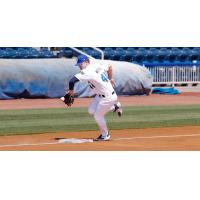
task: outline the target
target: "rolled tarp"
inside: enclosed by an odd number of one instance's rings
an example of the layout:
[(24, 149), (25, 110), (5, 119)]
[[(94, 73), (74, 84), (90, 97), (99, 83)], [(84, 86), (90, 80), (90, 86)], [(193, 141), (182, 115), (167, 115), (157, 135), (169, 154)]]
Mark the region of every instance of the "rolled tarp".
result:
[[(76, 59), (55, 58), (57, 59), (0, 59), (0, 99), (25, 98), (57, 98), (62, 96), (68, 88), (68, 83), (72, 76), (77, 73), (81, 70), (77, 67), (75, 67)], [(116, 85), (115, 89), (118, 95), (142, 95), (151, 89), (153, 79), (148, 69), (142, 66), (136, 64), (125, 62), (106, 60), (97, 60), (94, 62), (106, 63), (110, 63), (113, 67), (113, 77), (116, 81)], [(93, 95), (87, 83), (79, 82), (75, 85), (75, 91), (78, 97), (89, 97)]]

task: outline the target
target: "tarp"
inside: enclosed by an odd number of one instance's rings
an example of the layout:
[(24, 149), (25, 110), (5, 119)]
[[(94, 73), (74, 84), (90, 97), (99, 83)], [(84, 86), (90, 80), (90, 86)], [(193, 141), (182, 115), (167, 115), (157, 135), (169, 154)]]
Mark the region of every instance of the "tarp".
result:
[(181, 93), (178, 89), (174, 88), (154, 88), (152, 91), (153, 94), (171, 94), (169, 95), (180, 94)]
[[(23, 98), (55, 98), (63, 96), (63, 95), (68, 88), (68, 84), (69, 80), (73, 77), (73, 75), (79, 72), (79, 68), (74, 66), (76, 61), (75, 59), (0, 59), (0, 99)], [(148, 69), (142, 66), (126, 62), (114, 61), (106, 60), (102, 61), (97, 59), (96, 62), (109, 63), (113, 66), (113, 77), (116, 82), (116, 87), (115, 89), (118, 95), (141, 95), (145, 93), (145, 91), (151, 89), (153, 79)], [(89, 87), (87, 83), (78, 82), (75, 86), (75, 91), (79, 97), (87, 97), (92, 95)]]

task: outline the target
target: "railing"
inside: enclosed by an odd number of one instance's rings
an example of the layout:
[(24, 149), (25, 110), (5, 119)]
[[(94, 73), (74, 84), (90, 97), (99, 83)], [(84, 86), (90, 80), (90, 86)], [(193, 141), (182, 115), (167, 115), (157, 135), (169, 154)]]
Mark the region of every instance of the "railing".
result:
[(91, 59), (93, 60), (96, 59), (86, 53), (82, 51), (77, 48), (73, 47), (68, 47), (71, 49), (81, 54), (85, 55)]
[(90, 47), (97, 51), (101, 53), (101, 59), (104, 60), (104, 51), (101, 50), (101, 49), (94, 47)]
[(200, 83), (200, 64), (194, 65), (196, 64), (192, 64), (190, 65), (176, 65), (166, 66), (168, 65), (162, 66), (150, 66), (146, 65), (146, 66), (150, 71), (153, 76), (153, 84), (170, 84), (173, 86), (176, 84), (187, 84)]
[[(95, 58), (91, 56), (83, 51), (82, 51), (77, 48), (73, 47), (68, 47), (71, 49), (79, 53), (87, 56), (91, 59), (95, 60)], [(97, 51), (101, 54), (101, 59), (104, 60), (104, 53), (101, 49), (94, 47), (90, 47)]]

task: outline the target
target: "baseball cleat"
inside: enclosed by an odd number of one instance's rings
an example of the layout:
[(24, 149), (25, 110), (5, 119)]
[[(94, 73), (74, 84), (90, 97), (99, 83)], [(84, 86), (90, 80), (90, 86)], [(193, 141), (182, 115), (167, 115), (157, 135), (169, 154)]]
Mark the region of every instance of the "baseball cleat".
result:
[(114, 107), (115, 107), (113, 112), (116, 112), (120, 118), (122, 116), (122, 112), (123, 112), (120, 104), (115, 104)]
[(102, 135), (102, 134), (95, 139), (93, 140), (96, 141), (108, 141), (110, 138), (111, 137), (109, 133), (105, 136)]

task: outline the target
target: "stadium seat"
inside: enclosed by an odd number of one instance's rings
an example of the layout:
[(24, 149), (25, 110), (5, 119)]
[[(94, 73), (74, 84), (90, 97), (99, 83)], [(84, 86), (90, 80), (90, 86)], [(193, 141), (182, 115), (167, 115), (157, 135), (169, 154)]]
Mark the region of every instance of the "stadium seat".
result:
[(137, 49), (137, 53), (138, 57), (139, 55), (145, 57), (147, 55), (148, 51), (146, 48), (142, 47), (141, 47)]
[(190, 50), (188, 49), (181, 48), (183, 49), (181, 50), (179, 55), (177, 56), (177, 60), (181, 62), (187, 61), (189, 58), (188, 54), (189, 56), (188, 52), (189, 53)]
[(97, 59), (100, 59), (101, 58), (101, 54), (95, 50), (91, 50), (90, 53), (91, 56)]
[(125, 54), (123, 55), (121, 55), (120, 60), (121, 60), (125, 61), (130, 62), (130, 61), (132, 57), (133, 54), (134, 56), (133, 52), (126, 50)]
[(106, 47), (104, 51), (104, 55), (105, 59), (112, 59), (114, 56), (114, 50), (112, 48), (108, 47)]
[(115, 52), (115, 56), (116, 60), (119, 60), (121, 56), (122, 57), (126, 55), (126, 50), (122, 48), (116, 48)]
[(100, 49), (104, 51), (105, 49), (105, 47), (97, 47)]
[(122, 55), (120, 51), (116, 51), (116, 49), (113, 53), (113, 60), (119, 60), (121, 55)]
[(194, 48), (194, 49), (190, 51), (189, 58), (190, 61), (196, 60), (200, 60), (200, 48)]
[(155, 48), (149, 48), (146, 52), (144, 56), (144, 61), (142, 62), (146, 62), (150, 63), (154, 62), (155, 58), (155, 57), (158, 53), (157, 49)]
[(129, 49), (129, 47), (126, 51), (126, 53), (127, 55), (132, 57), (133, 56), (137, 54), (137, 50), (133, 49)]
[(164, 56), (166, 56), (170, 54), (171, 52), (171, 50), (167, 48), (160, 48), (159, 53), (160, 54)]
[(110, 47), (105, 47), (105, 49), (103, 50), (108, 51), (112, 51), (114, 50)]
[(159, 50), (157, 48), (153, 47), (151, 47), (148, 52), (148, 54), (150, 54), (154, 56), (154, 55), (158, 55)]
[(108, 58), (110, 60), (115, 60), (115, 55), (114, 54), (110, 54)]
[(4, 57), (9, 58), (16, 58), (17, 56), (17, 51), (12, 49), (7, 50), (6, 48), (5, 52), (6, 50), (6, 56)]
[(89, 47), (84, 47), (83, 46), (82, 51), (87, 52), (91, 50)]
[(136, 50), (138, 50), (133, 47), (129, 47), (128, 46), (127, 51), (134, 52), (135, 52)]
[(141, 54), (137, 54), (133, 56), (132, 55), (131, 62), (133, 62), (142, 63), (144, 60), (144, 56)]
[(73, 56), (73, 51), (71, 49), (67, 48), (65, 50), (64, 48), (63, 55), (64, 56), (68, 58), (72, 58)]
[(176, 55), (172, 54), (168, 55), (167, 55), (164, 60), (165, 63), (165, 61), (168, 62), (174, 62), (176, 59), (177, 61), (177, 59)]
[(151, 54), (147, 54), (144, 59), (145, 63), (146, 62), (152, 63), (154, 60), (154, 56)]
[(172, 54), (176, 56), (180, 54), (180, 50), (176, 47), (173, 47), (171, 51)]
[(7, 54), (7, 52), (1, 49), (0, 50), (0, 58), (6, 58)]
[(191, 52), (193, 50), (187, 47), (183, 47), (182, 52), (183, 52), (189, 55)]
[(116, 49), (114, 50), (119, 51), (124, 51), (124, 48), (122, 47), (116, 47)]
[(142, 51), (146, 51), (147, 49), (144, 47), (140, 47), (136, 50)]

